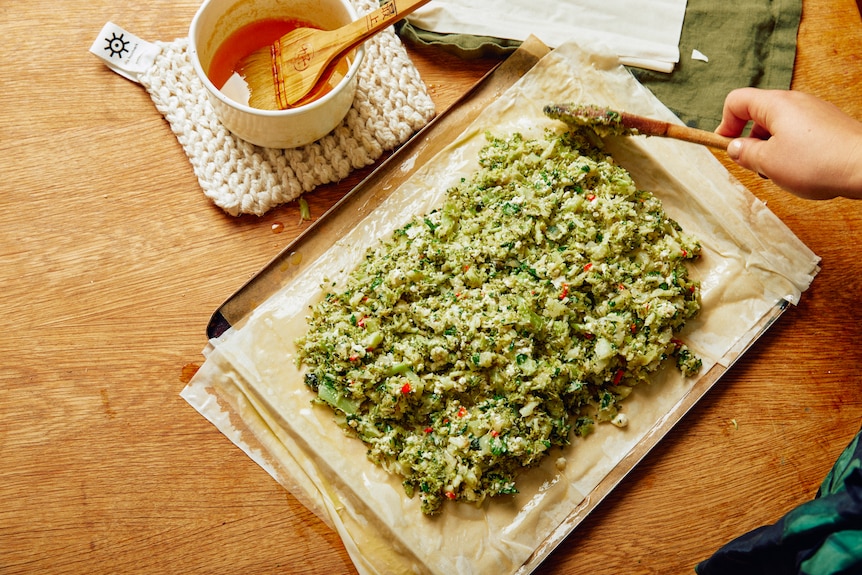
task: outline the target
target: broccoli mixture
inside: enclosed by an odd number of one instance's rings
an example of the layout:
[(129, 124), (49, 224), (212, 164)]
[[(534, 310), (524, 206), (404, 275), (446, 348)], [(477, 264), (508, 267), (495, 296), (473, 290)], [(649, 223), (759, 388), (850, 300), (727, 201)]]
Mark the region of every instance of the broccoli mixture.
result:
[(686, 376), (698, 372), (702, 363), (675, 335), (699, 309), (699, 285), (689, 279), (686, 261), (699, 257), (700, 244), (664, 213), (660, 201), (649, 192), (638, 190), (629, 174), (580, 130), (529, 140), (517, 134), (488, 138), (479, 155), (479, 170), (450, 189), (440, 209), (415, 217), (368, 253), (342, 286), (324, 285), (325, 297), (309, 311), (308, 332), (298, 340), (298, 361), (307, 368), (305, 381), (317, 394), (317, 400), (331, 407), (344, 428), (364, 442), (371, 460), (403, 478), (406, 494), (419, 497), (424, 514), (438, 513), (446, 499), (481, 503), (489, 496), (515, 493), (518, 472), (540, 462), (556, 446), (565, 446), (573, 435), (587, 435), (597, 422), (627, 423), (619, 403), (670, 356)]

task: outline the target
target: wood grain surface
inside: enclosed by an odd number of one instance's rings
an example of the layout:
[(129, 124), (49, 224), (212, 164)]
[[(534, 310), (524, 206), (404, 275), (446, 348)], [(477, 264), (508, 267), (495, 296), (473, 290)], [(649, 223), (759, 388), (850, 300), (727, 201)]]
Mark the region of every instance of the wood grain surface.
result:
[[(302, 225), (295, 201), (260, 217), (229, 217), (205, 198), (177, 141), (143, 89), (109, 71), (86, 50), (109, 19), (147, 40), (171, 40), (185, 35), (198, 3), (191, 0), (156, 0), (137, 4), (90, 0), (1, 2), (0, 133), (0, 311), (5, 323), (0, 342), (0, 573), (80, 573), (335, 574), (355, 572), (338, 537), (178, 397), (190, 371), (202, 362), (206, 323), (217, 306), (300, 232)], [(777, 517), (814, 495), (821, 480), (862, 422), (862, 315), (860, 301), (862, 204), (842, 200), (804, 202), (726, 162), (727, 166), (824, 260), (812, 287), (648, 456), (539, 569), (538, 573), (649, 574), (693, 573), (693, 565), (729, 539)], [(862, 120), (862, 23), (854, 0), (805, 0), (793, 88), (820, 95)], [(498, 62), (494, 58), (464, 61), (433, 48), (408, 49), (441, 111)], [(371, 169), (307, 195), (313, 215), (320, 215)]]

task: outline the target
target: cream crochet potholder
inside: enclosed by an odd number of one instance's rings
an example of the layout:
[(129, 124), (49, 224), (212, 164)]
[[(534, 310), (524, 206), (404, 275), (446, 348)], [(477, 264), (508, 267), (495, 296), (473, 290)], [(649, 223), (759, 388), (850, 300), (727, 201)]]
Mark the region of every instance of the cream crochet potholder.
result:
[[(164, 116), (188, 157), (205, 195), (230, 215), (251, 214), (262, 215), (275, 206), (291, 201), (323, 184), (340, 181), (354, 170), (368, 165), (405, 142), (434, 116), (435, 108), (426, 88), (398, 36), (390, 27), (366, 42), (366, 54), (359, 71), (355, 100), (344, 121), (329, 134), (312, 144), (292, 149), (274, 149), (255, 146), (235, 136), (217, 121), (203, 85), (195, 74), (187, 49), (188, 39), (156, 44), (162, 50), (150, 70), (140, 76), (140, 82), (148, 91), (156, 107)], [(360, 14), (372, 10), (377, 3), (366, 0), (352, 0)]]

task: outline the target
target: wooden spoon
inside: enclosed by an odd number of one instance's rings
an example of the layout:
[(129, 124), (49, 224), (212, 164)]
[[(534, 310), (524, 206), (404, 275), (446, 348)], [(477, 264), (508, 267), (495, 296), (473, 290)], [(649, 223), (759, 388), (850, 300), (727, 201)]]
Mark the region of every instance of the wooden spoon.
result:
[(620, 112), (594, 105), (554, 104), (545, 106), (544, 113), (548, 116), (572, 125), (593, 127), (601, 135), (641, 135), (667, 137), (725, 150), (732, 139), (711, 132), (624, 112)]

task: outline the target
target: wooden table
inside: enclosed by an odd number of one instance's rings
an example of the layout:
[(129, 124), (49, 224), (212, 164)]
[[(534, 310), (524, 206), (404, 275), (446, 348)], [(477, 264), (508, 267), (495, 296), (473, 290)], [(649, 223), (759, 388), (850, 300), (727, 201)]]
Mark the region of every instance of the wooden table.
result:
[[(0, 573), (350, 573), (354, 570), (337, 536), (178, 397), (190, 365), (200, 365), (206, 325), (212, 311), (301, 231), (298, 205), (289, 203), (262, 217), (228, 217), (205, 198), (181, 149), (144, 90), (110, 72), (86, 50), (108, 19), (149, 40), (169, 40), (185, 35), (198, 0), (156, 0), (139, 4), (90, 0), (25, 0), (0, 4), (2, 38), (0, 165), (0, 268), (3, 279), (0, 307), (5, 323), (0, 346)], [(538, 570), (542, 573), (646, 574), (692, 573), (692, 566), (728, 539), (776, 518), (809, 497), (862, 422), (862, 315), (860, 301), (862, 204), (841, 200), (816, 203), (799, 200), (731, 165), (727, 167), (771, 207), (823, 260), (814, 285), (744, 357)], [(805, 0), (794, 86), (828, 99), (862, 119), (862, 23), (853, 0)], [(430, 49), (410, 49), (441, 111), (497, 62), (491, 58), (466, 62)], [(369, 171), (308, 196), (312, 214), (320, 214)], [(272, 233), (275, 221), (287, 226), (282, 234)]]

